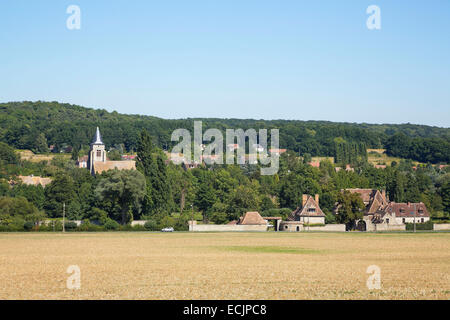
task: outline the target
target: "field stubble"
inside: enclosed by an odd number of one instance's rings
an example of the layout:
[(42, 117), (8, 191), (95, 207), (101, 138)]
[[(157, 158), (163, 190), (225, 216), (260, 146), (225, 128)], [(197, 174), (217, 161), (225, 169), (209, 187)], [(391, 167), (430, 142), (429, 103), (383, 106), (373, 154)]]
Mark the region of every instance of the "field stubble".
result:
[[(0, 234), (0, 299), (450, 299), (450, 233), (395, 234), (329, 233), (176, 233), (171, 234), (149, 233), (68, 233), (64, 234), (38, 233)], [(365, 284), (369, 276), (366, 272), (369, 265), (378, 265), (381, 270), (381, 290), (369, 290)], [(72, 291), (66, 287), (66, 280), (71, 275), (65, 272), (70, 265), (79, 265), (81, 272), (81, 289)]]

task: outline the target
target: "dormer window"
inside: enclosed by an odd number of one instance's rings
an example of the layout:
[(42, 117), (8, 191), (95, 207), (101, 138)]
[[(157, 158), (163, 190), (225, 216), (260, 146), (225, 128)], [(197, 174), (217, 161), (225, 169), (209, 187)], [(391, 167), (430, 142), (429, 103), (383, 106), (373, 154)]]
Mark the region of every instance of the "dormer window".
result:
[(311, 213), (316, 212), (316, 209), (314, 208), (308, 208), (307, 212)]

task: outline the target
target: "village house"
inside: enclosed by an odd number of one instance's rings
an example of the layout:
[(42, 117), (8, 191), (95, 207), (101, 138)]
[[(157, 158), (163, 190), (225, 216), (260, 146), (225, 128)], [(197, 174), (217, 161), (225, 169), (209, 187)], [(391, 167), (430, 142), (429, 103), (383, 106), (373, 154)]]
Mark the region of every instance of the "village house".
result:
[(312, 196), (303, 194), (302, 197), (302, 204), (295, 210), (290, 214), (286, 221), (281, 221), (279, 229), (281, 231), (302, 231), (305, 225), (325, 225), (325, 215), (321, 209), (319, 205), (319, 196), (317, 193), (314, 198)]
[(136, 165), (135, 161), (131, 160), (115, 161), (108, 161), (106, 154), (105, 145), (102, 140), (100, 132), (98, 126), (96, 131), (90, 150), (88, 157), (86, 166), (90, 171), (92, 175), (99, 174), (105, 171), (114, 169), (123, 170), (132, 170), (136, 169)]
[[(408, 204), (397, 204), (394, 202), (390, 202), (386, 197), (385, 190), (381, 191), (374, 189), (345, 189), (350, 192), (359, 194), (365, 205), (364, 214), (363, 219), (356, 222), (356, 228), (361, 231), (372, 231), (395, 230), (405, 230), (405, 223), (409, 222), (404, 215), (405, 205), (408, 207)], [(415, 206), (417, 215), (419, 217), (418, 209), (421, 208), (421, 217), (423, 217), (425, 222), (426, 214), (429, 217), (424, 204), (413, 204)], [(407, 213), (411, 216), (411, 208)], [(422, 220), (416, 220), (417, 223)], [(336, 207), (335, 213), (337, 213), (337, 209)]]
[[(44, 187), (51, 183), (52, 179), (53, 178), (46, 178), (38, 176), (31, 175), (29, 176), (23, 176), (19, 175), (18, 177), (22, 182), (23, 184), (36, 186), (40, 185), (43, 187)], [(14, 183), (9, 183), (12, 184)]]
[(430, 216), (425, 204), (421, 202), (417, 203), (399, 203), (391, 202), (387, 210), (394, 212), (396, 217), (397, 223), (424, 223), (430, 220)]

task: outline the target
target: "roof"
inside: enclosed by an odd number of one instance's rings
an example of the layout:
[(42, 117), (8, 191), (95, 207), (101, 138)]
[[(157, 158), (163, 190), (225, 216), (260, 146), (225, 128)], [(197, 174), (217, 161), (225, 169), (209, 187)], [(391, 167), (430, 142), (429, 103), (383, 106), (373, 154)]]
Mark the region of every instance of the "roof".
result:
[(313, 161), (309, 162), (309, 164), (310, 166), (319, 168), (320, 166), (320, 162), (318, 161)]
[(131, 161), (108, 161), (104, 162), (100, 161), (95, 161), (94, 163), (94, 167), (95, 173), (101, 174), (102, 172), (115, 169), (122, 170), (131, 170), (136, 169), (136, 163), (137, 162), (129, 160)]
[(243, 217), (241, 217), (238, 223), (238, 224), (245, 225), (267, 225), (266, 219), (265, 221), (258, 212), (246, 212)]
[(280, 149), (273, 148), (269, 149), (269, 152), (272, 153), (277, 153), (281, 154), (286, 152), (288, 150), (286, 149)]
[(397, 218), (398, 217), (428, 217), (430, 216), (425, 204), (421, 202), (419, 203), (399, 203), (391, 202), (387, 208), (388, 213), (389, 212), (394, 212)]
[(50, 178), (45, 178), (38, 176), (19, 176), (19, 180), (20, 178), (24, 184), (29, 185), (33, 185), (38, 186), (36, 185), (41, 185), (44, 187), (49, 184), (51, 183), (52, 179)]
[(308, 195), (305, 204), (302, 206), (300, 206), (289, 215), (288, 220), (292, 221), (299, 220), (298, 218), (301, 217), (325, 217), (325, 215), (321, 209), (319, 205), (312, 196)]
[(345, 189), (352, 193), (358, 193), (361, 197), (363, 201), (366, 206), (365, 214), (372, 214), (378, 212), (380, 212), (384, 210), (388, 204), (388, 202), (384, 194), (379, 191), (380, 190), (374, 189)]
[(102, 142), (101, 135), (99, 129), (99, 127), (97, 127), (96, 130), (96, 132), (93, 139), (92, 144), (98, 144), (103, 145), (104, 143)]
[(88, 156), (86, 155), (78, 158), (78, 162), (84, 162), (82, 161), (87, 162), (88, 160)]

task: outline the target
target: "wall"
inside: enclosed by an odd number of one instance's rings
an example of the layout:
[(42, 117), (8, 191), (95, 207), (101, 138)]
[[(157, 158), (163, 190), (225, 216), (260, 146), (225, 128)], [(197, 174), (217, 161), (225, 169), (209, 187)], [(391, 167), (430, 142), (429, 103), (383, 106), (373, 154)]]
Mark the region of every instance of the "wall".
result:
[(450, 230), (450, 224), (433, 224), (433, 230), (437, 231), (440, 230)]
[(131, 222), (131, 226), (139, 225), (144, 226), (147, 221), (145, 220), (135, 220)]
[(315, 224), (319, 223), (321, 224), (325, 224), (325, 217), (301, 217), (300, 220), (301, 221), (308, 224)]
[(345, 232), (346, 230), (345, 224), (327, 224), (324, 226), (303, 226), (303, 224), (297, 221), (282, 221), (280, 225), (279, 231), (292, 232), (310, 231), (314, 231), (341, 232)]
[(267, 226), (265, 225), (226, 225), (204, 224), (193, 224), (195, 225), (190, 224), (189, 227), (189, 231), (198, 232), (237, 232), (256, 231), (260, 232), (267, 231)]

